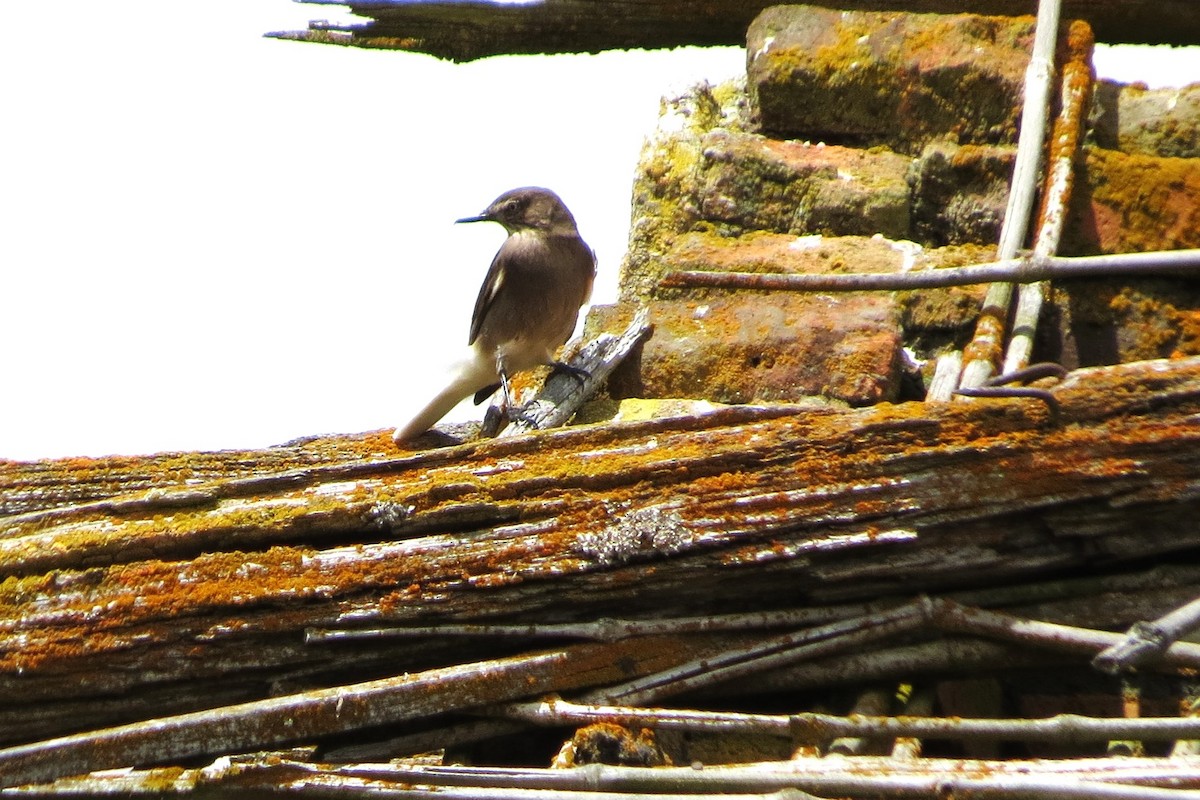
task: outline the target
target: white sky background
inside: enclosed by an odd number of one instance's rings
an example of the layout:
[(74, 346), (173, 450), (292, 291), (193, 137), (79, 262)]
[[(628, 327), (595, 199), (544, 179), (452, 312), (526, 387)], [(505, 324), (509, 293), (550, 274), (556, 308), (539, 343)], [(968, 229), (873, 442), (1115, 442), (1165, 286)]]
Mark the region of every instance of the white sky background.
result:
[[(297, 30), (338, 10), (277, 0), (135, 0), (128, 2), (70, 1), (5, 7), (7, 37), (0, 51), (0, 108), (0, 459), (265, 446), (308, 434), (361, 431), (395, 425), (398, 393), (427, 391), (438, 363), (464, 346), (474, 295), (504, 232), (496, 225), (454, 226), (453, 219), (476, 213), (506, 188), (546, 185), (563, 196), (600, 259), (595, 302), (612, 302), (627, 234), (632, 177), (642, 138), (653, 127), (662, 93), (702, 79), (718, 82), (744, 69), (740, 48), (491, 59), (458, 66), (415, 54), (264, 40), (266, 30)], [(1105, 76), (1169, 86), (1200, 79), (1200, 59), (1165, 48), (1139, 48), (1135, 55), (1097, 54), (1097, 68)]]

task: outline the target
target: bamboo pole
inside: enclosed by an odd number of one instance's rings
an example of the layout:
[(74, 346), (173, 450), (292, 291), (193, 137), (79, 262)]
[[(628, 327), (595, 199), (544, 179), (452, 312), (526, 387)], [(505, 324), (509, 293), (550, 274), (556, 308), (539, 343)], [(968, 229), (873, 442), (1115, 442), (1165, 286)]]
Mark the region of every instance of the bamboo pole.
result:
[[(1050, 153), (1041, 211), (1033, 249), (1034, 257), (1053, 257), (1059, 244), (1073, 189), (1076, 157), (1082, 146), (1094, 78), (1091, 62), (1092, 39), (1090, 29), (1084, 24), (1071, 22), (1060, 88), (1060, 111), (1053, 124), (1050, 137)], [(1030, 363), (1040, 311), (1047, 288), (1044, 282), (1020, 284), (1012, 329), (1001, 372), (1009, 373), (1022, 369)]]
[[(1025, 89), (1015, 165), (997, 253), (999, 260), (1012, 258), (1024, 246), (1033, 205), (1043, 153), (1047, 115), (1049, 106), (1059, 25), (1060, 0), (1039, 0), (1033, 53), (1026, 72)], [(972, 341), (964, 350), (964, 366), (959, 385), (968, 388), (980, 386), (994, 374), (1003, 346), (1013, 290), (1011, 283), (994, 283), (989, 286)]]

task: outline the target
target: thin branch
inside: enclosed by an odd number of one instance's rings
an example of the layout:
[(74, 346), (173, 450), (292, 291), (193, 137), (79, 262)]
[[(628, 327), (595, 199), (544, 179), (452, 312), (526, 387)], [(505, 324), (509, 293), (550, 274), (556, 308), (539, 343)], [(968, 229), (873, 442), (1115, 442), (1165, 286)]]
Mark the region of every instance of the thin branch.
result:
[(584, 726), (604, 722), (707, 734), (758, 734), (817, 743), (837, 737), (884, 739), (901, 737), (961, 741), (1023, 741), (1075, 746), (1096, 743), (1116, 738), (1150, 741), (1172, 741), (1182, 738), (1200, 738), (1200, 717), (1102, 718), (1065, 714), (1038, 719), (949, 718), (852, 714), (843, 716), (815, 713), (776, 715), (579, 704), (557, 699), (538, 702), (516, 703), (490, 708), (484, 712), (544, 726)]
[[(874, 797), (917, 798), (974, 797), (1005, 798), (1107, 798), (1111, 800), (1177, 800), (1188, 795), (1164, 787), (1200, 787), (1200, 766), (1167, 759), (1094, 759), (1063, 762), (922, 759), (912, 762), (869, 756), (850, 759), (817, 759), (724, 766), (628, 767), (592, 764), (572, 769), (550, 769), (372, 764), (347, 766), (332, 772), (319, 764), (288, 764), (289, 770), (279, 770), (280, 763), (262, 765), (275, 778), (259, 784), (297, 788), (328, 783), (330, 777), (356, 779), (354, 785), (369, 784), (371, 797), (398, 788), (428, 787), (439, 791), (417, 796), (476, 797), (486, 788), (488, 797), (539, 800), (602, 798), (614, 800), (638, 794), (670, 797), (685, 793), (708, 796), (753, 793), (780, 792), (779, 798), (789, 798), (788, 791), (812, 792), (822, 797)], [(252, 776), (244, 769), (229, 776), (243, 787)], [(526, 790), (525, 795), (506, 790)]]
[(1060, 380), (1067, 375), (1067, 370), (1060, 365), (1053, 363), (1043, 363), (1022, 367), (988, 379), (979, 387), (961, 387), (954, 392), (958, 395), (977, 398), (1025, 398), (1038, 399), (1047, 405), (1052, 420), (1056, 420), (1061, 410), (1059, 402), (1048, 389), (1023, 386), (1014, 387), (1007, 384), (1028, 382), (1048, 377), (1053, 377)]
[(624, 684), (595, 691), (585, 697), (592, 701), (622, 701), (628, 704), (638, 704), (804, 661), (835, 654), (921, 627), (928, 619), (929, 601), (925, 599), (887, 611), (855, 618), (772, 638), (745, 648), (740, 648), (686, 663)]
[[(797, 691), (871, 681), (904, 680), (915, 674), (980, 670), (993, 673), (1031, 667), (1046, 668), (1078, 663), (1077, 654), (1092, 655), (1121, 635), (1095, 631), (1107, 640), (1094, 642), (1090, 647), (1046, 647), (1034, 640), (1035, 647), (1018, 635), (1000, 637), (981, 628), (978, 632), (964, 629), (964, 636), (945, 635), (929, 641), (896, 645), (798, 664), (759, 676), (753, 684), (755, 693)], [(1178, 593), (1177, 586), (1191, 584), (1192, 567), (1157, 568), (1143, 572), (1102, 578), (1084, 578), (956, 593), (955, 598), (974, 605), (1035, 604), (1036, 614), (1057, 618), (1060, 624), (1081, 615), (1096, 620), (1095, 611), (1071, 600), (1080, 596), (1107, 594), (1109, 599), (1102, 604), (1107, 609), (1134, 603), (1137, 608), (1162, 608), (1159, 592)], [(964, 614), (990, 623), (1002, 621), (1012, 625), (1026, 621), (1014, 616), (969, 611)], [(748, 688), (737, 681), (716, 687), (716, 692), (725, 696), (745, 694)], [(1157, 666), (1162, 671), (1176, 671), (1167, 666)], [(937, 599), (933, 609), (944, 608)]]
[(957, 387), (962, 364), (962, 353), (956, 349), (938, 356), (934, 374), (929, 384), (925, 398), (927, 402), (947, 402), (951, 400), (954, 391)]
[[(963, 606), (948, 600), (932, 600), (931, 615), (933, 626), (942, 630), (973, 634), (1046, 647), (1062, 651), (1089, 654), (1094, 654), (1126, 640), (1121, 634), (1025, 619), (1007, 614)], [(1145, 666), (1172, 671), (1182, 668), (1195, 669), (1200, 668), (1200, 644), (1174, 642), (1161, 653), (1161, 659)]]
[[(432, 716), (446, 712), (553, 691), (564, 691), (615, 680), (632, 670), (645, 672), (652, 668), (657, 650), (643, 638), (624, 643), (580, 644), (558, 650), (459, 665), (361, 683), (328, 688), (123, 725), (0, 750), (0, 787), (44, 782), (68, 775), (151, 762), (175, 761), (205, 755), (251, 750)], [(677, 658), (687, 657), (672, 639)]]
[(629, 637), (663, 634), (705, 633), (819, 625), (879, 611), (883, 603), (858, 603), (749, 613), (641, 620), (631, 619), (602, 618), (589, 622), (515, 625), (499, 624), (447, 624), (432, 626), (342, 629), (309, 629), (306, 633), (306, 644), (320, 644), (346, 641), (439, 636), (517, 637), (540, 638), (577, 638), (601, 641), (615, 641)]
[(756, 273), (677, 270), (669, 272), (663, 278), (662, 285), (674, 287), (717, 288), (741, 290), (815, 291), (827, 292), (924, 289), (1001, 282), (1024, 284), (1050, 280), (1127, 275), (1169, 275), (1188, 276), (1200, 268), (1200, 249), (1181, 250), (1075, 257), (1029, 255), (962, 267), (898, 273), (820, 274)]
[(992, 378), (985, 382), (985, 386), (1001, 386), (1014, 383), (1027, 383), (1045, 378), (1054, 378), (1061, 381), (1068, 374), (1068, 370), (1060, 364), (1049, 362), (1044, 362), (1032, 365), (1025, 365)]
[(50, 798), (76, 796), (180, 797), (195, 796), (298, 796), (388, 798), (489, 798), (493, 800), (622, 800), (650, 796), (667, 800), (695, 800), (706, 797), (812, 800), (811, 791), (822, 797), (938, 799), (948, 797), (1035, 800), (1057, 798), (1100, 798), (1104, 800), (1180, 800), (1191, 795), (1185, 790), (1200, 785), (1200, 767), (1165, 759), (1096, 759), (1068, 761), (996, 761), (953, 759), (923, 759), (908, 761), (869, 756), (850, 759), (824, 759), (739, 765), (641, 768), (592, 764), (572, 769), (516, 768), (385, 763), (336, 766), (284, 759), (269, 755), (254, 759), (222, 760), (201, 769), (124, 771), (69, 779), (58, 784), (20, 789), (20, 798)]
[(1113, 674), (1130, 669), (1150, 659), (1160, 656), (1179, 639), (1200, 626), (1200, 598), (1154, 621), (1140, 621), (1133, 624), (1124, 637), (1095, 656), (1092, 662), (1097, 669)]

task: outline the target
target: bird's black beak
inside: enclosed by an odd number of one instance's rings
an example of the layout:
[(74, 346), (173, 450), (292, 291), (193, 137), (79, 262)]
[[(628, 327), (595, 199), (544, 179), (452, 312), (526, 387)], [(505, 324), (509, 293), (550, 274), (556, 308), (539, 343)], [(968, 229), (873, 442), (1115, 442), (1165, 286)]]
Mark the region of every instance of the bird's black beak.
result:
[(479, 215), (457, 219), (455, 224), (462, 223), (470, 223), (482, 221), (492, 221), (494, 217), (485, 212)]

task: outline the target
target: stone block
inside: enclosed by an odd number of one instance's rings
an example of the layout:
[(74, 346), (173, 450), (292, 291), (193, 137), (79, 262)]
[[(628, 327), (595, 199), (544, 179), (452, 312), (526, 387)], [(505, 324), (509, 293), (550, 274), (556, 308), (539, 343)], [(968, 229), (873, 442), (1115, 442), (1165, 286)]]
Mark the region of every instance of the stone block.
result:
[[(1106, 365), (1147, 359), (1184, 357), (1200, 353), (1200, 282), (1188, 277), (1126, 277), (1055, 282), (1040, 334), (1038, 357), (1058, 361), (1069, 367)], [(1065, 256), (1200, 248), (1200, 159), (1160, 157), (1091, 147), (1077, 163), (1076, 182), (1059, 252)]]
[(961, 144), (1016, 143), (1024, 80), (1035, 29), (1033, 17), (992, 17), (969, 14), (947, 15), (833, 10), (812, 5), (769, 6), (754, 20), (747, 34), (749, 94), (761, 129), (777, 135), (884, 145), (915, 154), (931, 139), (947, 137)]
[(1167, 278), (1068, 280), (1055, 284), (1051, 305), (1047, 310), (1047, 323), (1041, 327), (1041, 357), (1054, 360), (1070, 368), (1105, 365), (1160, 358), (1175, 358), (1200, 355), (1200, 281)]
[(744, 95), (744, 89), (734, 82), (717, 87), (701, 84), (662, 100), (658, 123), (643, 145), (633, 182), (631, 227), (628, 250), (622, 264), (619, 291), (621, 300), (632, 302), (655, 295), (661, 271), (661, 255), (679, 234), (701, 225), (698, 184), (702, 137), (714, 128), (740, 130), (740, 100)]

